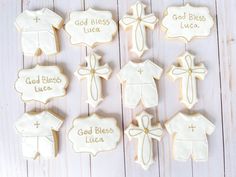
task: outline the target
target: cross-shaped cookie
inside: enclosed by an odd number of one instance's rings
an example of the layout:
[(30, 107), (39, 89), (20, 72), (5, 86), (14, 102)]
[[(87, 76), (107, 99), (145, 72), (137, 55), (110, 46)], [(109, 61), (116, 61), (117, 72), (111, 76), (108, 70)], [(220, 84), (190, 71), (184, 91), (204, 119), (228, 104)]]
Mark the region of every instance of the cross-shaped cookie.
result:
[(102, 66), (99, 65), (99, 61), (101, 58), (102, 57), (97, 55), (97, 54), (94, 53), (86, 57), (87, 65), (87, 67), (81, 66), (79, 66), (75, 73), (75, 74), (79, 80), (86, 78), (87, 80), (87, 92), (88, 98), (87, 102), (93, 106), (94, 107), (95, 107), (103, 100), (102, 97), (102, 92), (101, 77), (107, 80), (109, 77), (112, 71), (110, 67), (106, 64)]
[(150, 14), (146, 15), (145, 12), (146, 5), (138, 1), (131, 7), (133, 14), (134, 15), (125, 15), (119, 22), (121, 26), (125, 29), (129, 28), (130, 26), (132, 29), (132, 44), (133, 42), (132, 51), (135, 53), (139, 56), (141, 56), (144, 52), (144, 51), (148, 49), (147, 45), (146, 44), (146, 27), (153, 30), (155, 25), (158, 21), (158, 19), (153, 15), (155, 14)]
[(137, 163), (139, 163), (146, 171), (149, 167), (153, 162), (153, 147), (152, 139), (156, 139), (156, 140), (160, 141), (163, 131), (163, 130), (160, 124), (152, 125), (150, 120), (154, 117), (153, 116), (144, 111), (141, 114), (136, 117), (138, 124), (138, 126), (131, 124), (129, 126), (125, 131), (126, 134), (130, 140), (135, 138), (138, 139), (138, 146)]

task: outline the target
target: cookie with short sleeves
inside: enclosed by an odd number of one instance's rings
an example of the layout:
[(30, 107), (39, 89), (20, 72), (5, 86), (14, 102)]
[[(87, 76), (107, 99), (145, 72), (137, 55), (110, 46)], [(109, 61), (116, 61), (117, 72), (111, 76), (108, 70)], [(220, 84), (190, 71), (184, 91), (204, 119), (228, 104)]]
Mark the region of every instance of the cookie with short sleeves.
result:
[(58, 39), (56, 34), (56, 30), (59, 30), (63, 25), (63, 19), (57, 14), (49, 9), (45, 8), (43, 8), (35, 11), (27, 10), (24, 11), (16, 18), (15, 25), (17, 29), (21, 34), (21, 38), (22, 48), (24, 55), (33, 56), (39, 55), (43, 53), (47, 55), (51, 55), (55, 54), (59, 52), (59, 44)]
[(186, 114), (179, 112), (168, 121), (166, 122), (165, 126), (168, 132), (173, 139), (173, 156), (175, 160), (184, 161), (185, 161), (191, 158), (195, 161), (207, 161), (208, 159), (208, 146), (207, 135), (211, 135), (214, 131), (215, 129), (215, 125), (210, 122), (207, 118), (199, 113), (193, 114)]
[(58, 140), (57, 133), (62, 125), (63, 121), (64, 120), (53, 113), (48, 111), (44, 111), (39, 113), (33, 112), (24, 113), (21, 117), (21, 118), (16, 121), (15, 126), (17, 132), (22, 138), (22, 151), (23, 155), (25, 158), (34, 159), (41, 157), (47, 159), (51, 159), (49, 158), (57, 157), (56, 156), (58, 152)]
[(149, 60), (144, 60), (146, 61), (138, 63), (131, 61), (130, 61), (119, 71), (118, 75), (117, 75), (124, 89), (124, 103), (126, 107), (131, 108), (135, 108), (141, 101), (145, 108), (153, 107), (158, 105), (158, 94), (155, 82), (154, 78), (155, 79), (160, 79), (163, 69), (157, 65)]

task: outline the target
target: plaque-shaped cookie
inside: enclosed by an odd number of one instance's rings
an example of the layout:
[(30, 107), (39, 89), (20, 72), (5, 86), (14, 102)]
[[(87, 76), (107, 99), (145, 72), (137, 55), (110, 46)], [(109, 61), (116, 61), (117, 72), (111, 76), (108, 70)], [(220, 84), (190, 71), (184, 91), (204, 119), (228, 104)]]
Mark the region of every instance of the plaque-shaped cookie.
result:
[(179, 38), (183, 39), (187, 42), (189, 42), (192, 38), (197, 37), (205, 37), (209, 35), (212, 27), (213, 27), (214, 23), (212, 16), (211, 16), (208, 8), (206, 7), (194, 7), (189, 4), (184, 5), (186, 6), (176, 6), (168, 7), (166, 11), (165, 12), (162, 24), (166, 29), (166, 36), (169, 38)]
[(66, 22), (65, 29), (69, 34), (71, 38), (70, 39), (71, 43), (74, 44), (82, 44), (87, 46), (94, 47), (96, 44), (110, 42), (117, 31), (117, 27), (115, 22), (112, 18), (112, 13), (109, 11), (98, 11), (91, 8), (87, 9), (89, 10), (83, 11), (75, 11), (70, 13), (70, 19), (67, 24)]
[(68, 81), (65, 75), (62, 74), (60, 70), (57, 66), (44, 66), (36, 65), (34, 68), (30, 69), (24, 69), (19, 72), (17, 82), (16, 80), (15, 87), (16, 91), (20, 93), (21, 97), (24, 102), (33, 101), (31, 100), (38, 101), (44, 103), (46, 103), (52, 98), (64, 96), (66, 93), (66, 88), (68, 85)]
[(112, 150), (116, 147), (121, 135), (120, 130), (117, 125), (117, 122), (115, 118), (107, 117), (103, 118), (95, 114), (90, 115), (92, 116), (84, 117), (80, 117), (76, 119), (73, 121), (73, 125), (68, 134), (69, 138), (73, 145), (73, 148), (75, 152), (79, 152), (92, 153), (90, 154), (95, 155), (99, 152)]

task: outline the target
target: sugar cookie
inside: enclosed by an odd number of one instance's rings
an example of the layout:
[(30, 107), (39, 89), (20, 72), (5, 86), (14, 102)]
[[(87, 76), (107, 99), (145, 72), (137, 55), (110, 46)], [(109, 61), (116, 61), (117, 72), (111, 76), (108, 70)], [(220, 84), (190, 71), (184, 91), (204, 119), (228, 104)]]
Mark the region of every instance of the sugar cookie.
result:
[(184, 114), (180, 112), (181, 113), (178, 113), (165, 124), (165, 126), (168, 132), (172, 137), (173, 135), (173, 155), (175, 160), (184, 161), (188, 160), (191, 156), (194, 161), (207, 161), (208, 159), (208, 149), (207, 134), (210, 135), (212, 134), (215, 128), (215, 126), (206, 118), (202, 115), (198, 113), (190, 115)]
[(31, 101), (31, 100), (38, 101), (43, 103), (47, 103), (51, 98), (64, 96), (66, 94), (66, 90), (65, 90), (68, 85), (68, 81), (65, 75), (62, 74), (60, 70), (57, 66), (43, 66), (37, 65), (32, 69), (24, 69), (19, 72), (17, 82), (16, 80), (15, 87), (17, 91), (17, 92), (21, 93), (21, 97), (24, 102)]
[(35, 159), (40, 156), (44, 158), (48, 159), (52, 158), (56, 156), (58, 152), (58, 143), (57, 132), (61, 126), (63, 122), (62, 119), (61, 119), (52, 113), (47, 111), (44, 111), (40, 113), (31, 112), (23, 114), (22, 116), (15, 124), (16, 129), (18, 134), (22, 135), (22, 147), (23, 157), (31, 159)]
[(207, 74), (207, 70), (203, 64), (202, 63), (197, 66), (194, 65), (194, 56), (188, 52), (185, 52), (184, 55), (183, 55), (178, 58), (180, 66), (176, 67), (177, 66), (172, 65), (168, 73), (174, 80), (179, 79), (181, 79), (181, 101), (186, 107), (190, 109), (198, 102), (197, 95), (196, 78), (202, 80), (204, 79), (206, 74)]
[(133, 14), (134, 15), (125, 15), (119, 22), (121, 26), (125, 29), (132, 27), (132, 49), (131, 51), (135, 53), (139, 56), (143, 56), (142, 55), (148, 48), (146, 44), (146, 27), (153, 30), (155, 26), (155, 25), (158, 21), (158, 19), (153, 15), (155, 14), (150, 14), (146, 15), (145, 12), (146, 5), (138, 1), (131, 7)]
[(160, 124), (152, 125), (151, 124), (151, 120), (153, 116), (144, 111), (141, 114), (136, 117), (138, 124), (138, 126), (131, 124), (129, 126), (125, 131), (126, 135), (128, 136), (129, 140), (136, 138), (138, 139), (138, 151), (137, 158), (136, 162), (140, 164), (146, 171), (153, 162), (153, 148), (152, 139), (156, 139), (156, 140), (160, 141), (163, 133), (163, 130)]
[(149, 60), (145, 60), (145, 61), (140, 63), (136, 63), (132, 61), (130, 61), (122, 68), (118, 74), (118, 79), (119, 77), (120, 81), (124, 86), (124, 100), (125, 106), (130, 108), (134, 108), (139, 104), (140, 100), (146, 108), (151, 107), (158, 105), (158, 95), (156, 85), (154, 79), (159, 79), (161, 75), (163, 70), (160, 67)]
[(189, 4), (184, 5), (186, 6), (172, 7), (168, 7), (166, 11), (165, 12), (162, 24), (166, 30), (166, 36), (169, 38), (179, 38), (183, 39), (187, 42), (189, 42), (192, 38), (197, 37), (204, 37), (209, 35), (212, 27), (213, 27), (214, 23), (212, 16), (211, 16), (208, 8), (206, 7), (194, 7)]
[(58, 15), (52, 11), (46, 8), (42, 8), (41, 10), (34, 11), (26, 10), (19, 15), (16, 19), (16, 20), (15, 24), (19, 32), (21, 32), (21, 36), (22, 48), (24, 55), (26, 55), (33, 56), (38, 55), (42, 52), (47, 55), (50, 55), (55, 54), (59, 52), (59, 47), (58, 43), (55, 29), (59, 29), (62, 27), (63, 23), (63, 19)]
[(102, 95), (102, 89), (101, 78), (108, 79), (112, 71), (110, 67), (106, 64), (102, 66), (99, 65), (99, 61), (101, 58), (101, 56), (96, 55), (98, 54), (93, 53), (85, 58), (87, 62), (87, 67), (83, 66), (79, 66), (75, 73), (75, 77), (76, 75), (79, 80), (86, 78), (87, 80), (87, 92), (88, 98), (87, 102), (92, 106), (95, 107), (103, 100)]
[(85, 117), (84, 118), (80, 117), (76, 119), (73, 121), (73, 125), (68, 134), (69, 138), (73, 145), (73, 149), (77, 152), (81, 152), (90, 153), (95, 156), (98, 153), (104, 151), (109, 151), (114, 149), (119, 141), (121, 136), (120, 129), (118, 128), (116, 119), (111, 117), (101, 117), (96, 114), (92, 114), (91, 116)]
[(70, 19), (67, 24), (66, 22), (65, 29), (69, 34), (71, 38), (70, 39), (72, 44), (83, 44), (87, 46), (93, 47), (97, 44), (108, 42), (112, 41), (113, 36), (115, 35), (117, 31), (117, 27), (115, 22), (113, 21), (111, 12), (107, 11), (98, 11), (91, 8), (87, 9), (89, 10), (83, 11), (75, 11), (70, 13)]

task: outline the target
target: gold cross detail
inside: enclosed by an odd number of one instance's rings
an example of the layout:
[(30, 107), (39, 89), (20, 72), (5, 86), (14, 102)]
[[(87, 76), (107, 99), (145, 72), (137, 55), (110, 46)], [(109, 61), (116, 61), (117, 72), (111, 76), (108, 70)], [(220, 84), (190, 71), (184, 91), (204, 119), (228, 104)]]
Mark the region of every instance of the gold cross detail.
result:
[(35, 128), (38, 128), (40, 124), (37, 120), (34, 125), (37, 127)]
[(35, 20), (36, 23), (41, 19), (36, 16), (33, 20)]
[(192, 133), (196, 127), (196, 125), (195, 127), (192, 123), (188, 128), (191, 128), (192, 129)]
[(143, 70), (141, 68), (137, 71), (141, 74), (142, 74)]

